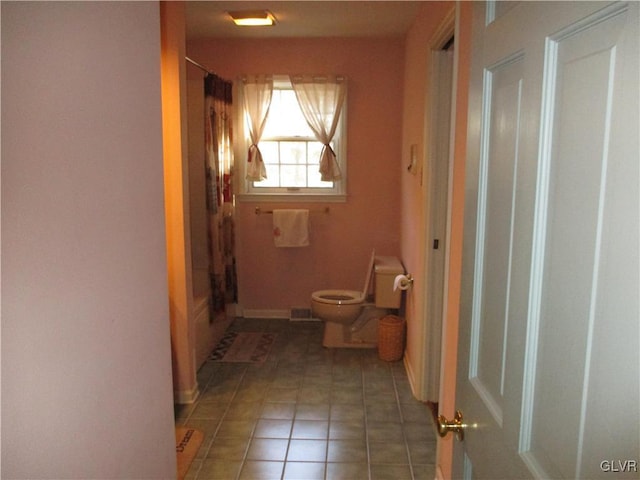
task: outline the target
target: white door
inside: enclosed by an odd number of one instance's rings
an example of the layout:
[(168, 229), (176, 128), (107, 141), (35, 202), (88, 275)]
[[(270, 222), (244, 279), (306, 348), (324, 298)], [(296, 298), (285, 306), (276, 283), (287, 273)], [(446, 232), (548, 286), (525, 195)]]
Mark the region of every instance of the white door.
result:
[(639, 240), (639, 71), (638, 2), (499, 2), (475, 5), (471, 80), (458, 370), (456, 401), (467, 426), (464, 440), (454, 447), (454, 475), (469, 478), (614, 478), (638, 478), (640, 469)]

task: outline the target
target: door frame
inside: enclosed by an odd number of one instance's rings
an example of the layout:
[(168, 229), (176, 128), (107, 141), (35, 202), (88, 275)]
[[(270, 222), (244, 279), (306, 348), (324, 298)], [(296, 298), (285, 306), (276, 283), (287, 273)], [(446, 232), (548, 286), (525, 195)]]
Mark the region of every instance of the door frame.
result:
[[(435, 280), (432, 270), (433, 229), (435, 221), (432, 214), (435, 195), (431, 189), (425, 196), (425, 203), (423, 224), (425, 231), (423, 278), (424, 288), (422, 294), (424, 299), (422, 316), (425, 326), (423, 333), (420, 364), (421, 377), (419, 395), (422, 400), (437, 401), (439, 394), (439, 383), (442, 347), (441, 343), (443, 319), (446, 318), (447, 279), (449, 244), (449, 231), (452, 191), (452, 178), (453, 142), (455, 131), (455, 116), (456, 54), (454, 48), (453, 71), (450, 84), (451, 91), (451, 103), (449, 107), (449, 143), (447, 185), (447, 200), (444, 213), (446, 219), (445, 236), (442, 246), (444, 258), (444, 267), (443, 278)], [(430, 75), (427, 98), (428, 103), (425, 112), (425, 137), (427, 146), (421, 184), (430, 187), (435, 173), (434, 156), (430, 153), (435, 150), (438, 139), (437, 129), (432, 126), (437, 124), (443, 115), (442, 109), (435, 97), (442, 87), (441, 73), (437, 55), (453, 36), (455, 39), (456, 9), (453, 5), (428, 43)], [(442, 295), (440, 315), (434, 311), (433, 305), (436, 295)]]

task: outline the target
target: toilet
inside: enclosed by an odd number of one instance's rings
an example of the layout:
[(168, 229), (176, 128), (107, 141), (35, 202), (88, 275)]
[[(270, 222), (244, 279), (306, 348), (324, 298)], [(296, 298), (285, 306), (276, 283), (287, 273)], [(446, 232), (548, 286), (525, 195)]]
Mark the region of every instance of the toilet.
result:
[[(375, 348), (377, 344), (377, 327), (378, 319), (389, 313), (389, 309), (399, 309), (401, 301), (401, 291), (392, 289), (396, 275), (404, 274), (404, 269), (398, 258), (389, 256), (376, 256), (373, 250), (366, 274), (363, 291), (331, 289), (312, 292), (311, 307), (314, 316), (324, 322), (323, 346), (327, 347), (358, 348)], [(374, 280), (373, 297), (369, 296), (372, 276)]]

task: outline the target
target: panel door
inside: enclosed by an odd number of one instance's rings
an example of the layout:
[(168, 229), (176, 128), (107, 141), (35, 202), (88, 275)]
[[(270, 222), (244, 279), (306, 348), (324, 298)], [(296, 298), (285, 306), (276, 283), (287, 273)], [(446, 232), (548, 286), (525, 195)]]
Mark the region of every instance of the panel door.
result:
[(612, 478), (637, 478), (640, 458), (639, 255), (639, 73), (638, 2), (492, 2), (475, 4), (470, 102), (458, 372), (456, 400), (466, 422), (465, 439), (454, 448), (454, 473), (467, 478)]

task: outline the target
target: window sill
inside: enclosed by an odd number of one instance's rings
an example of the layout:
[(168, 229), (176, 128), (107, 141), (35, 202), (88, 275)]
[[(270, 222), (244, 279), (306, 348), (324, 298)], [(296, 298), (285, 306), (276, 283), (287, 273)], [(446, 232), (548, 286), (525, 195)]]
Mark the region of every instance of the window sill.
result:
[(265, 193), (263, 194), (247, 193), (236, 194), (236, 199), (240, 202), (267, 202), (290, 203), (346, 203), (347, 199), (347, 194), (308, 194), (302, 193), (298, 194), (294, 193), (282, 194), (275, 194)]

